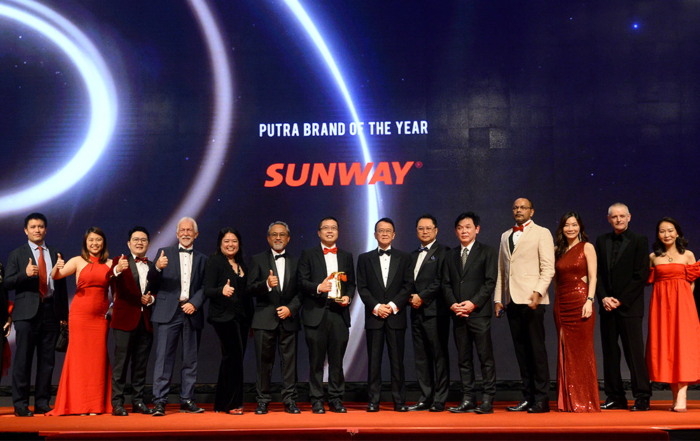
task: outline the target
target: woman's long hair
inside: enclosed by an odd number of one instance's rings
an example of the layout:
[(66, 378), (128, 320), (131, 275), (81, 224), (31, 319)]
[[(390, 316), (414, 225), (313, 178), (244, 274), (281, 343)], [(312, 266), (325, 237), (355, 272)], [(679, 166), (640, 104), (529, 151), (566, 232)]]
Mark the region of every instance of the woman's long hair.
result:
[(666, 252), (666, 248), (662, 241), (659, 238), (659, 230), (661, 223), (665, 222), (670, 223), (673, 225), (678, 235), (676, 239), (676, 248), (680, 254), (684, 254), (685, 251), (688, 244), (688, 240), (684, 236), (681, 227), (678, 222), (674, 219), (670, 217), (664, 217), (657, 223), (655, 233), (656, 239), (652, 247), (655, 255), (660, 256)]
[(562, 216), (555, 234), (556, 247), (555, 250), (555, 259), (559, 259), (568, 249), (568, 241), (563, 232), (564, 226), (567, 220), (572, 217), (575, 218), (580, 228), (579, 237), (580, 242), (587, 242), (588, 239), (582, 219), (578, 213), (574, 212), (567, 212)]
[(99, 263), (105, 263), (109, 256), (107, 244), (107, 239), (105, 233), (98, 227), (91, 227), (86, 230), (82, 244), (82, 248), (81, 257), (89, 263), (91, 263), (90, 256), (87, 246), (87, 240), (89, 235), (93, 233), (99, 236), (103, 239), (103, 247), (99, 255)]
[(239, 232), (234, 228), (226, 227), (221, 229), (218, 235), (217, 242), (217, 246), (214, 255), (224, 255), (221, 251), (221, 244), (226, 234), (230, 233), (236, 236), (238, 240), (239, 244), (239, 248), (237, 252), (234, 257), (234, 261), (247, 273), (247, 267), (245, 263), (243, 245), (241, 236)]

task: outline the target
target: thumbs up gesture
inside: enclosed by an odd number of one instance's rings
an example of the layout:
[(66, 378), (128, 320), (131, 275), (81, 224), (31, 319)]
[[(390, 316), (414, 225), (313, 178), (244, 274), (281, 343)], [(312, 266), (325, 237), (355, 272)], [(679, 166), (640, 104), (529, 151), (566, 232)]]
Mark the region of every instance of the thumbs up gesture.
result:
[(223, 295), (227, 297), (231, 297), (232, 296), (234, 292), (234, 288), (230, 286), (230, 279), (228, 279), (227, 282), (227, 284), (223, 287), (222, 292)]
[(129, 268), (129, 266), (128, 259), (122, 254), (118, 262), (117, 266), (117, 270), (120, 274), (121, 273), (127, 269)]
[(57, 254), (58, 259), (55, 265), (55, 267), (59, 270), (63, 269), (65, 265), (65, 262), (60, 253)]
[(26, 268), (26, 273), (28, 277), (31, 277), (38, 276), (39, 272), (38, 267), (32, 263), (32, 258), (29, 258), (29, 260), (28, 264)]
[(318, 289), (319, 292), (330, 292), (332, 288), (332, 284), (331, 284), (330, 280), (332, 277), (332, 275), (328, 275), (324, 280), (319, 286)]
[(142, 305), (147, 306), (151, 303), (152, 296), (150, 291), (147, 293), (142, 295), (141, 297), (141, 301)]
[(161, 270), (165, 268), (168, 264), (168, 259), (164, 254), (164, 250), (162, 250), (161, 253), (156, 262), (156, 267)]
[(267, 279), (267, 283), (270, 288), (273, 288), (279, 285), (279, 281), (277, 276), (274, 276), (273, 270), (270, 270), (270, 271), (269, 275)]

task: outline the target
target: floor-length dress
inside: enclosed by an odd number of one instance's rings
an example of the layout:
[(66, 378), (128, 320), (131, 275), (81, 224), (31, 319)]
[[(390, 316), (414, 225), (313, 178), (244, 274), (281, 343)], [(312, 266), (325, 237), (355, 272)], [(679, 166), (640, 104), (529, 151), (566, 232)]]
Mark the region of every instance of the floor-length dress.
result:
[(109, 306), (108, 296), (109, 274), (110, 268), (105, 264), (100, 264), (98, 259), (90, 256), (92, 263), (83, 268), (77, 282), (77, 290), (70, 306), (69, 315), (69, 344), (64, 362), (54, 409), (49, 415), (95, 414), (111, 413), (111, 372), (107, 350), (108, 321), (104, 318)]
[(649, 283), (654, 283), (649, 312), (649, 330), (647, 344), (646, 358), (650, 381), (669, 383), (700, 383), (700, 324), (691, 287), (691, 283), (700, 276), (700, 262), (690, 265), (671, 263), (658, 265), (650, 272)]
[(586, 319), (582, 318), (582, 310), (588, 296), (588, 284), (584, 280), (588, 275), (587, 263), (584, 251), (585, 243), (581, 242), (570, 249), (556, 261), (556, 286), (554, 314), (558, 335), (558, 357), (557, 366), (558, 410), (570, 412), (600, 412), (599, 392), (594, 344), (595, 314)]

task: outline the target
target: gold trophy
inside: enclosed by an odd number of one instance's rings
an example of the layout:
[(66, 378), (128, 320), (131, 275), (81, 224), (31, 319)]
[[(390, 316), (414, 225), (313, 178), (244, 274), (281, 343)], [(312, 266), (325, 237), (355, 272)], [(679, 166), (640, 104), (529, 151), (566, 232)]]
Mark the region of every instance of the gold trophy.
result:
[(328, 293), (328, 298), (333, 300), (338, 303), (342, 303), (342, 289), (341, 282), (347, 282), (347, 276), (345, 272), (333, 272), (329, 280), (331, 284), (331, 289)]

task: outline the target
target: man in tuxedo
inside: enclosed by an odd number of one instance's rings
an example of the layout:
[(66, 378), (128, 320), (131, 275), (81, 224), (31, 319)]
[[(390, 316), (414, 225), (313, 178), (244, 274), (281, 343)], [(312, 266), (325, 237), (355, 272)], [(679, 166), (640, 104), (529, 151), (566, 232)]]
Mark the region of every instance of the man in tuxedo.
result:
[[(328, 402), (330, 410), (340, 414), (348, 412), (342, 403), (345, 387), (343, 361), (349, 338), (349, 329), (351, 322), (348, 307), (355, 292), (355, 274), (352, 254), (336, 247), (339, 232), (337, 219), (327, 216), (318, 223), (318, 235), (321, 241), (321, 245), (303, 251), (298, 263), (298, 281), (301, 293), (303, 309), (302, 317), (309, 354), (310, 373), (309, 378), (310, 396), (313, 414), (325, 414), (323, 399), (323, 379), (324, 361), (328, 356)], [(337, 272), (343, 272), (347, 280), (341, 283), (341, 298), (339, 302), (327, 297), (332, 288), (331, 276)]]
[[(453, 333), (457, 350), (463, 398), (459, 405), (448, 410), (454, 413), (473, 412), (479, 414), (493, 414), (493, 401), (496, 391), (496, 375), (491, 332), (491, 322), (492, 308), (491, 297), (495, 287), (498, 274), (497, 254), (495, 249), (476, 241), (480, 228), (480, 217), (472, 212), (466, 212), (459, 215), (455, 222), (455, 233), (462, 246), (449, 251), (446, 255), (442, 281), (445, 300), (453, 314)], [(475, 381), (475, 372), (473, 360), (473, 350), (474, 346), (479, 357), (484, 388), (481, 405), (476, 406)]]
[(173, 371), (178, 340), (182, 337), (182, 382), (180, 398), (180, 411), (188, 413), (201, 413), (205, 410), (198, 407), (194, 400), (194, 388), (197, 377), (197, 357), (201, 334), (204, 325), (203, 310), (204, 297), (203, 293), (204, 271), (207, 259), (205, 255), (193, 249), (193, 244), (198, 235), (198, 229), (195, 220), (185, 216), (177, 224), (176, 234), (179, 242), (177, 246), (162, 248), (157, 253), (158, 259), (148, 273), (148, 282), (158, 284), (158, 289), (151, 319), (156, 333), (156, 355), (153, 390), (155, 406), (153, 416), (164, 416)]
[(533, 203), (525, 198), (519, 198), (514, 203), (512, 209), (516, 225), (502, 234), (499, 251), (498, 276), (494, 298), (496, 315), (500, 319), (502, 312), (506, 312), (523, 384), (523, 399), (517, 406), (507, 407), (507, 411), (526, 411), (530, 413), (540, 413), (549, 412), (549, 399), (548, 395), (550, 380), (546, 348), (544, 323), (545, 305), (549, 304), (548, 288), (555, 271), (554, 266), (555, 261), (553, 239), (549, 230), (536, 224), (531, 220), (534, 213)]
[(416, 222), (417, 235), (421, 245), (412, 255), (413, 285), (414, 289), (409, 299), (412, 337), (415, 355), (414, 360), (418, 383), (421, 390), (421, 395), (417, 403), (408, 407), (409, 411), (429, 410), (433, 412), (444, 412), (449, 386), (449, 362), (448, 351), (449, 331), (448, 308), (445, 304), (442, 294), (441, 283), (445, 253), (449, 248), (437, 242), (436, 237), (438, 232), (437, 219), (428, 213), (419, 217)]
[(286, 223), (279, 221), (269, 224), (267, 238), (270, 250), (252, 257), (249, 274), (248, 293), (257, 299), (252, 323), (257, 365), (257, 380), (256, 384), (258, 405), (255, 414), (266, 414), (271, 400), (270, 386), (273, 366), (275, 362), (275, 352), (279, 349), (283, 388), (282, 399), (287, 413), (299, 414), (300, 410), (296, 404), (297, 396), (296, 384), (297, 380), (297, 337), (302, 325), (299, 314), (301, 303), (297, 289), (297, 274), (298, 259), (290, 254), (286, 249), (290, 239), (290, 230)]
[[(7, 291), (15, 290), (13, 317), (16, 334), (16, 352), (14, 360), (12, 390), (15, 415), (22, 417), (29, 417), (35, 414), (44, 414), (50, 411), (51, 383), (55, 360), (55, 346), (61, 323), (67, 323), (68, 315), (68, 305), (66, 279), (53, 280), (50, 276), (54, 264), (61, 256), (54, 247), (48, 247), (45, 243), (48, 223), (46, 217), (40, 213), (31, 213), (24, 219), (24, 230), (29, 242), (10, 252), (4, 283)], [(37, 365), (35, 385), (35, 404), (33, 413), (28, 409), (33, 357), (36, 349)]]
[(609, 207), (608, 220), (614, 230), (597, 238), (595, 247), (598, 259), (598, 282), (596, 286), (596, 294), (599, 304), (599, 308), (604, 370), (604, 389), (607, 400), (601, 405), (601, 409), (627, 409), (627, 403), (620, 370), (621, 353), (618, 341), (621, 341), (626, 361), (629, 367), (632, 379), (631, 384), (636, 403), (629, 410), (636, 411), (646, 411), (650, 409), (651, 388), (644, 355), (644, 343), (642, 326), (644, 309), (644, 287), (648, 277), (649, 265), (649, 250), (647, 238), (632, 232), (627, 228), (631, 218), (627, 205), (616, 203)]
[(381, 364), (385, 340), (388, 348), (391, 372), (391, 385), (394, 410), (398, 412), (408, 411), (405, 401), (405, 375), (403, 363), (407, 322), (406, 308), (412, 287), (410, 255), (392, 247), (392, 243), (395, 237), (395, 223), (389, 218), (382, 218), (375, 225), (375, 238), (378, 243), (378, 248), (362, 254), (358, 257), (357, 272), (357, 289), (365, 307), (365, 325), (368, 354), (368, 386), (369, 402), (367, 408), (368, 412), (378, 412), (381, 392)]
[(132, 409), (134, 413), (152, 414), (153, 410), (148, 408), (144, 402), (144, 394), (147, 366), (153, 340), (153, 329), (150, 321), (152, 305), (155, 299), (151, 292), (157, 291), (148, 280), (148, 273), (153, 264), (146, 257), (150, 241), (150, 234), (144, 227), (136, 226), (129, 231), (127, 246), (130, 252), (128, 256), (122, 255), (114, 258), (112, 266), (114, 276), (112, 280), (113, 304), (110, 326), (113, 332), (115, 346), (112, 367), (112, 389), (111, 398), (113, 409), (112, 414), (116, 416), (127, 416), (128, 412), (124, 409), (124, 392), (129, 364), (131, 365), (131, 382), (134, 392), (132, 399)]

